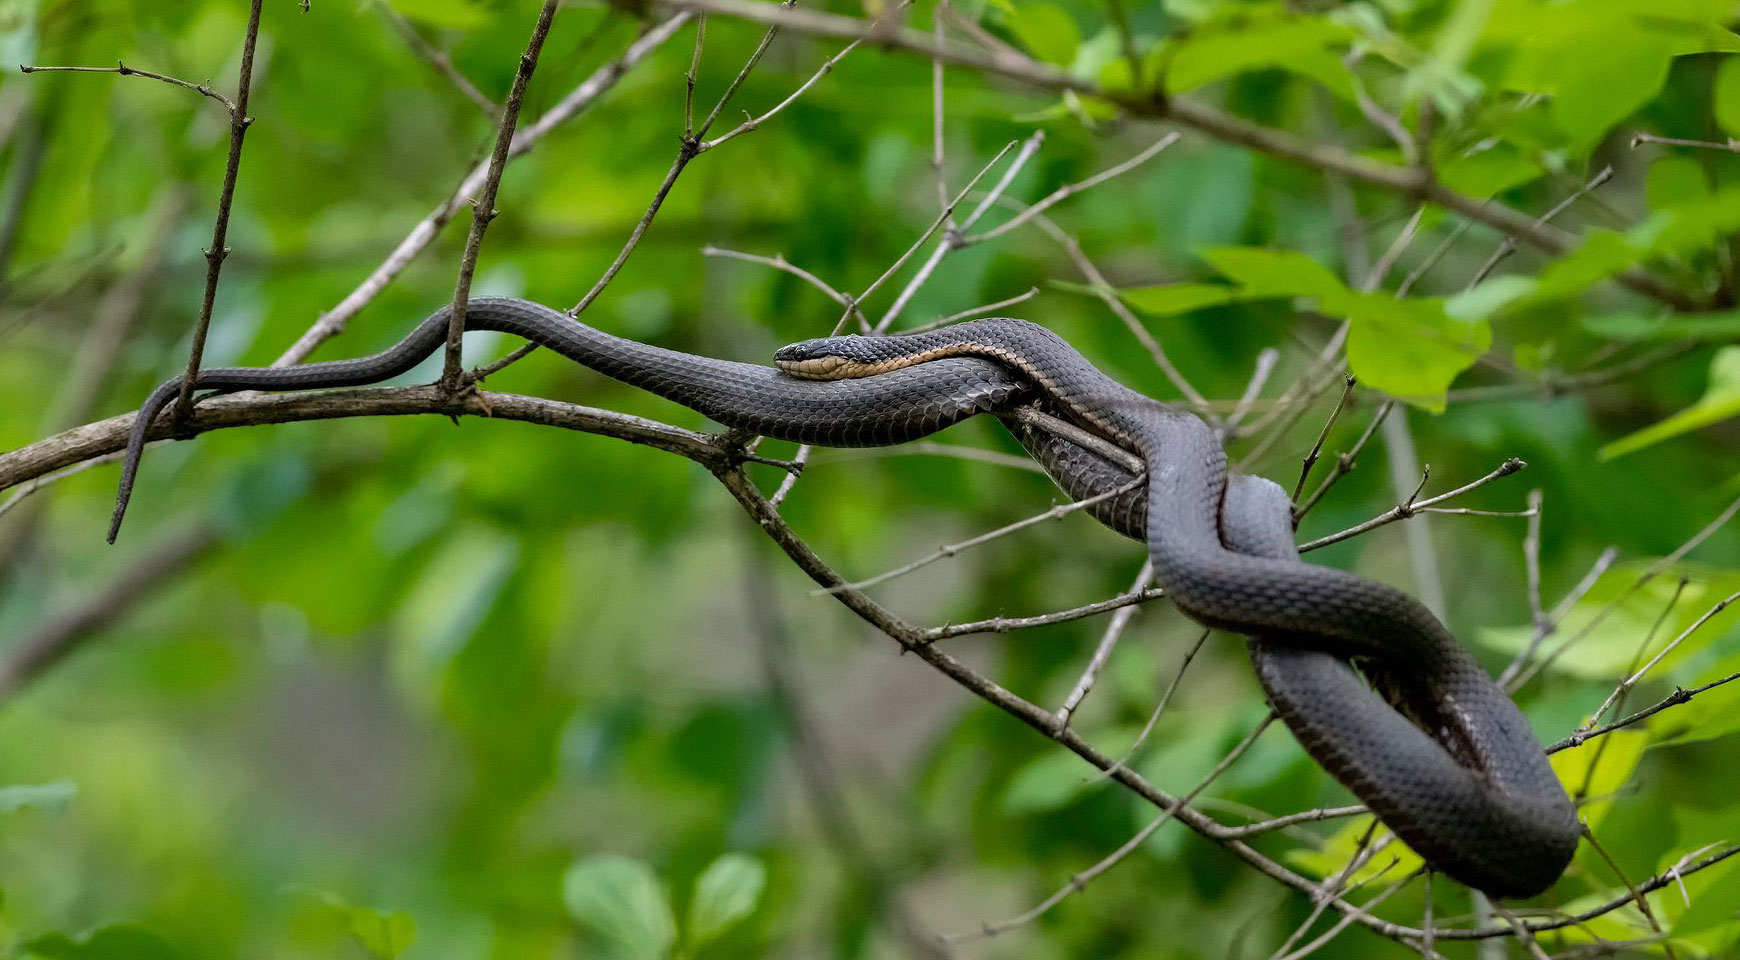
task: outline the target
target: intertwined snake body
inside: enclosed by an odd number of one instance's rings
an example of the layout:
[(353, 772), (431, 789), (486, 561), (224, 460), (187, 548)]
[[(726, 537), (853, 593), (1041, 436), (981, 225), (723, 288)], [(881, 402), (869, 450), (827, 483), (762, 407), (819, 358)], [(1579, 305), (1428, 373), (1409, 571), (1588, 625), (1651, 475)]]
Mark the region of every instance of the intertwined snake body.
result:
[[(1275, 708), (1308, 751), (1438, 870), (1497, 896), (1527, 896), (1550, 886), (1570, 860), (1581, 830), (1575, 812), (1522, 715), (1430, 612), (1401, 591), (1336, 570), (1299, 563), (1293, 546), (1291, 504), (1278, 486), (1248, 477), (1229, 482), (1224, 453), (1214, 432), (1194, 416), (1133, 392), (1107, 377), (1054, 334), (1024, 320), (982, 319), (915, 336), (830, 338), (786, 347), (775, 357), (785, 371), (679, 353), (604, 334), (541, 305), (517, 299), (479, 297), (467, 306), (466, 329), (512, 332), (616, 379), (674, 400), (729, 426), (781, 439), (837, 446), (885, 445), (914, 439), (981, 412), (1006, 413), (1019, 403), (1037, 400), (1054, 412), (1141, 457), (1147, 468), (1146, 485), (1096, 504), (1093, 514), (1114, 529), (1147, 542), (1157, 581), (1181, 610), (1206, 625), (1252, 635), (1252, 660)], [(202, 371), (195, 386), (223, 390), (289, 390), (374, 383), (408, 371), (445, 341), (449, 310), (444, 307), (389, 350), (370, 357), (281, 368), (227, 368)], [(1078, 498), (1118, 489), (1139, 479), (1124, 468), (1064, 439), (1011, 427), (1069, 494)], [(118, 530), (150, 423), (181, 389), (177, 378), (154, 390), (134, 424), (110, 537)], [(1406, 719), (1365, 685), (1342, 658), (1357, 655), (1414, 720)]]

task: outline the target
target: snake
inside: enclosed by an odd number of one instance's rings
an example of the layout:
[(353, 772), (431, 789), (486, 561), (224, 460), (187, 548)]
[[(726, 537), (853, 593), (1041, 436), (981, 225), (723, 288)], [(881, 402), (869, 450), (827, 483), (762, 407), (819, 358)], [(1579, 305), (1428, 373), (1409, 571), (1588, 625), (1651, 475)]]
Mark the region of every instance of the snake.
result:
[[(1306, 752), (1436, 870), (1496, 897), (1530, 897), (1550, 887), (1568, 866), (1582, 832), (1575, 810), (1520, 710), (1433, 614), (1405, 592), (1340, 570), (1302, 563), (1294, 546), (1292, 504), (1282, 488), (1262, 478), (1231, 475), (1218, 434), (1193, 413), (1147, 397), (1115, 381), (1045, 326), (1007, 317), (972, 320), (917, 335), (826, 337), (781, 347), (772, 367), (693, 355), (606, 334), (542, 304), (515, 298), (479, 297), (468, 303), (463, 328), (517, 335), (609, 377), (684, 405), (732, 429), (776, 439), (828, 446), (883, 446), (915, 440), (977, 414), (999, 415), (1068, 497), (1098, 498), (1088, 512), (1107, 527), (1146, 544), (1155, 581), (1180, 612), (1206, 626), (1245, 635), (1254, 671), (1271, 704)], [(284, 391), (367, 385), (407, 373), (447, 341), (452, 306), (430, 315), (399, 342), (372, 356), (275, 368), (227, 367), (199, 371), (192, 389)], [(109, 539), (120, 529), (153, 424), (184, 387), (177, 376), (150, 393), (130, 429)], [(1029, 402), (1139, 457), (1146, 476), (1067, 438), (1035, 429), (1012, 414)]]

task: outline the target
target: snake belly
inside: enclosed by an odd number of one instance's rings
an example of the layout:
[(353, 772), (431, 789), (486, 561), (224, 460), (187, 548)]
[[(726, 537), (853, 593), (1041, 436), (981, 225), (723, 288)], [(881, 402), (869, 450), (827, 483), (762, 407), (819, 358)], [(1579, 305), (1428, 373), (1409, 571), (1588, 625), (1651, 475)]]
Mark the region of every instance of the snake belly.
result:
[[(1026, 321), (989, 318), (910, 337), (833, 337), (791, 345), (776, 356), (786, 369), (815, 375), (880, 377), (908, 363), (964, 356), (991, 358), (1031, 378), (1052, 411), (1141, 456), (1149, 481), (1088, 508), (1099, 521), (1148, 545), (1157, 581), (1182, 611), (1205, 625), (1247, 634), (1253, 666), (1275, 709), (1304, 748), (1432, 866), (1462, 882), (1499, 897), (1529, 897), (1552, 885), (1570, 862), (1582, 830), (1575, 810), (1521, 712), (1428, 609), (1402, 591), (1340, 571), (1301, 563), (1293, 541), (1292, 504), (1280, 487), (1259, 478), (1228, 478), (1225, 454), (1212, 430), (1196, 417), (1136, 393), (1110, 379), (1052, 332)], [(1003, 417), (1009, 428), (1072, 498), (1083, 499), (1129, 486), (1137, 478), (1125, 468), (1070, 442)], [(1405, 715), (1360, 679), (1346, 658), (1356, 656)]]
[[(866, 339), (888, 353), (889, 365), (866, 379), (799, 380), (768, 367), (694, 356), (604, 334), (540, 304), (512, 298), (477, 298), (468, 304), (465, 329), (513, 333), (615, 379), (678, 402), (730, 427), (781, 439), (832, 446), (875, 446), (913, 440), (978, 413), (1004, 413), (1040, 394), (1067, 417), (1142, 455), (1150, 467), (1147, 486), (1096, 504), (1090, 512), (1116, 530), (1148, 543), (1166, 589), (1186, 612), (1207, 623), (1253, 634), (1252, 661), (1277, 710), (1313, 756), (1379, 814), (1403, 839), (1452, 877), (1501, 896), (1524, 896), (1550, 885), (1568, 860), (1577, 840), (1575, 815), (1520, 714), (1429, 613), (1403, 594), (1346, 574), (1293, 562), (1290, 508), (1283, 493), (1244, 479), (1226, 482), (1224, 453), (1204, 424), (1115, 384), (1048, 331), (1020, 321), (975, 321), (929, 335)], [(446, 342), (450, 307), (441, 308), (395, 345), (373, 356), (279, 368), (213, 368), (197, 375), (195, 389), (280, 391), (367, 385), (406, 373)], [(1006, 423), (1071, 496), (1082, 498), (1127, 485), (1133, 474), (1073, 443)], [(132, 425), (109, 540), (119, 531), (147, 439), (184, 382), (175, 377), (150, 394)], [(1398, 693), (1433, 732), (1430, 736), (1377, 699), (1339, 656), (1358, 653), (1386, 665), (1386, 677), (1407, 678)]]

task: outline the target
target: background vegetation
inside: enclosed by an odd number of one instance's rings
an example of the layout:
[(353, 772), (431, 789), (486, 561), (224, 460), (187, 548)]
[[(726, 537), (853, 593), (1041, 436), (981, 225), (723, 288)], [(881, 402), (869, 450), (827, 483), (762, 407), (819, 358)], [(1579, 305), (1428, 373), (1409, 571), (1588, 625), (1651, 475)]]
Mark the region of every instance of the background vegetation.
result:
[[(586, 307), (586, 323), (673, 348), (749, 361), (832, 328), (849, 304), (896, 329), (992, 311), (1044, 321), (1125, 382), (1165, 399), (1200, 398), (1244, 466), (1291, 486), (1330, 419), (1302, 539), (1343, 531), (1409, 501), (1478, 482), (1513, 457), (1528, 465), (1442, 503), (1479, 513), (1411, 516), (1315, 554), (1422, 595), (1517, 693), (1543, 741), (1598, 731), (1555, 757), (1596, 838), (1551, 893), (1501, 911), (1366, 838), (1368, 820), (1343, 814), (1256, 834), (1249, 855), (1156, 815), (1155, 799), (1097, 777), (1083, 758), (1120, 758), (1170, 695), (1131, 769), (1171, 796), (1190, 793), (1266, 716), (1237, 638), (1201, 634), (1160, 602), (900, 653), (902, 631), (1073, 609), (1138, 587), (1141, 549), (1070, 513), (837, 600), (815, 594), (794, 562), (805, 543), (846, 579), (866, 578), (1051, 507), (1059, 496), (993, 423), (967, 423), (927, 445), (866, 453), (820, 452), (757, 528), (783, 472), (720, 467), (712, 441), (688, 438), (690, 459), (604, 436), (478, 417), (375, 416), (225, 430), (153, 450), (121, 545), (103, 545), (119, 422), (58, 433), (133, 408), (153, 384), (183, 368), (208, 289), (215, 294), (205, 362), (270, 364), (313, 328), (342, 334), (315, 355), (351, 357), (387, 344), (454, 294), (484, 166), (540, 8), (527, 0), (269, 1), (195, 0), (0, 0), (0, 450), (0, 616), (0, 950), (38, 958), (750, 956), (810, 957), (1733, 956), (1740, 947), (1740, 827), (1736, 632), (1720, 603), (1740, 588), (1737, 279), (1740, 77), (1732, 0), (1373, 0), (1366, 2), (1019, 0), (781, 6), (737, 0), (560, 7), (529, 79), (518, 129), (470, 290)], [(1192, 800), (1192, 822), (1234, 825), (1345, 804), (1348, 796), (1271, 726)], [(545, 354), (491, 376), (487, 388), (705, 428), (699, 417)], [(1061, 738), (1040, 733), (1099, 649), (1110, 654)], [(137, 74), (18, 73), (10, 65), (103, 67), (118, 61), (208, 90)], [(428, 390), (397, 394), (404, 413), (479, 409)], [(504, 356), (514, 343), (469, 337), (468, 364)], [(311, 416), (243, 400), (240, 421)], [(1038, 217), (1020, 211), (1075, 183)]]

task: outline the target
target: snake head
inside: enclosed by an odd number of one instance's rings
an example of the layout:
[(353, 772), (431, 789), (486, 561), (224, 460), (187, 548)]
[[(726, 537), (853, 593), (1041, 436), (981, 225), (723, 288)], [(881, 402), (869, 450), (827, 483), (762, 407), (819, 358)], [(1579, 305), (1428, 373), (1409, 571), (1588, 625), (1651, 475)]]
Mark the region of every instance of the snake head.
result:
[(877, 365), (879, 361), (867, 347), (867, 338), (852, 334), (807, 340), (780, 348), (774, 355), (775, 365), (787, 375), (803, 379), (822, 380), (836, 380), (862, 378), (881, 372)]

